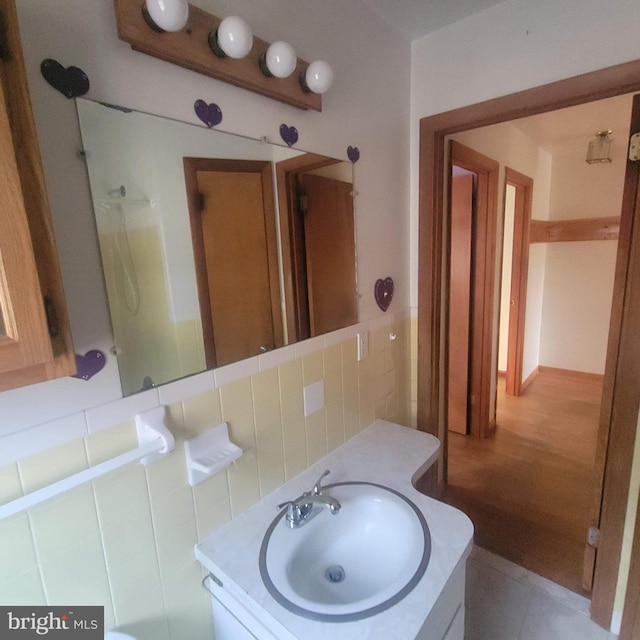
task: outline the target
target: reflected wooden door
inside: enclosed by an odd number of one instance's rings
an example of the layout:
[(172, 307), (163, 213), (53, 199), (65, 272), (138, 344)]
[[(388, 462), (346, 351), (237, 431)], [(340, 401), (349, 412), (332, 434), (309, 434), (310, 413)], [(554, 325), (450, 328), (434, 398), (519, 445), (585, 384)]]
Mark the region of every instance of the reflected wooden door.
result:
[(304, 228), (310, 331), (312, 337), (357, 323), (355, 245), (352, 185), (338, 180), (308, 174), (300, 175), (301, 186), (305, 201), (304, 214)]
[(256, 355), (282, 345), (282, 320), (278, 279), (271, 163), (244, 161), (219, 161), (198, 159), (187, 169), (189, 159), (185, 159), (185, 171), (190, 204), (191, 222), (207, 367), (220, 366)]

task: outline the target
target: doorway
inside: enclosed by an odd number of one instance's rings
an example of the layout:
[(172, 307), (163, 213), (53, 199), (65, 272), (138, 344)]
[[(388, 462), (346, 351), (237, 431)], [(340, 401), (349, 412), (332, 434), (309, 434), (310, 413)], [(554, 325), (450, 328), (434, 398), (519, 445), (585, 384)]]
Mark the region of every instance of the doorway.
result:
[[(442, 297), (443, 249), (444, 152), (446, 135), (524, 116), (640, 90), (640, 61), (628, 63), (427, 118), (421, 120), (420, 224), (418, 327), (418, 427), (447, 439), (443, 424), (442, 337)], [(629, 398), (638, 398), (640, 358), (632, 338), (632, 323), (638, 320), (631, 290), (635, 291), (635, 280), (630, 277), (640, 265), (635, 263), (636, 242), (640, 242), (634, 231), (634, 220), (640, 207), (637, 196), (638, 167), (628, 162), (621, 225), (618, 264), (609, 342), (609, 354), (605, 376), (601, 430), (605, 434), (598, 440), (608, 442), (607, 462), (603, 464), (605, 481), (602, 496), (601, 534), (595, 573), (591, 615), (601, 626), (610, 626), (618, 577), (633, 447), (637, 418), (637, 403), (629, 402)], [(640, 128), (640, 104), (634, 110), (632, 121)], [(443, 483), (445, 465), (441, 465), (439, 479)]]

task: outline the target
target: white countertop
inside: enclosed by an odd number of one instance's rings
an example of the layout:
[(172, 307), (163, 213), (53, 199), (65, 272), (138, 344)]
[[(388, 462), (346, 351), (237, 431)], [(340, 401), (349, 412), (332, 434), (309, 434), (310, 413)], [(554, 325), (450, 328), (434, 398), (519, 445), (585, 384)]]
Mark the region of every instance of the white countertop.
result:
[[(392, 638), (414, 638), (459, 563), (465, 562), (472, 545), (473, 525), (467, 516), (450, 506), (423, 495), (413, 487), (412, 480), (420, 477), (437, 459), (440, 443), (434, 436), (379, 419), (369, 427), (203, 540), (196, 548), (196, 558), (224, 584), (224, 588), (278, 637), (290, 640), (388, 640)], [(405, 495), (421, 510), (428, 524), (431, 536), (431, 557), (426, 572), (416, 587), (401, 601), (391, 608), (373, 616), (352, 622), (318, 622), (293, 614), (277, 603), (267, 591), (260, 576), (258, 562), (260, 547), (266, 530), (277, 514), (276, 505), (287, 500), (294, 499), (311, 488), (325, 468), (332, 470), (326, 484), (348, 481), (367, 481), (387, 486)]]

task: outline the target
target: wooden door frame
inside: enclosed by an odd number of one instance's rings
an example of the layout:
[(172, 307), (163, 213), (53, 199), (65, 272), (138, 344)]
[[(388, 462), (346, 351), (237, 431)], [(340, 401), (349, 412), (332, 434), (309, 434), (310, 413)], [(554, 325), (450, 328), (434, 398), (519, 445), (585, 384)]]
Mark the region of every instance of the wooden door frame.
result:
[(519, 396), (523, 389), (522, 385), (525, 323), (528, 274), (530, 225), (533, 189), (533, 179), (508, 167), (505, 167), (503, 218), (503, 238), (504, 236), (504, 221), (506, 202), (506, 190), (508, 185), (514, 186), (516, 193), (514, 214), (513, 246), (510, 297), (512, 303), (509, 316), (507, 366), (505, 386), (505, 392), (510, 395)]
[(207, 368), (217, 367), (209, 293), (209, 285), (206, 267), (205, 244), (202, 232), (201, 215), (201, 199), (198, 192), (197, 179), (197, 171), (252, 173), (260, 173), (263, 193), (263, 207), (265, 222), (265, 236), (267, 249), (268, 275), (270, 286), (271, 315), (273, 327), (275, 349), (284, 346), (284, 342), (278, 260), (275, 207), (272, 165), (271, 161), (259, 161), (205, 158), (183, 157), (183, 163), (191, 233), (202, 327), (206, 364)]
[[(417, 415), (418, 429), (440, 436), (446, 451), (447, 434), (443, 424), (444, 408), (442, 376), (443, 342), (442, 327), (443, 307), (447, 303), (442, 298), (443, 257), (445, 253), (443, 226), (445, 136), (451, 134), (614, 96), (640, 91), (640, 59), (421, 119), (420, 124), (419, 191), (418, 334)], [(601, 523), (601, 538), (592, 599), (592, 617), (601, 627), (610, 627), (617, 580), (633, 448), (628, 446), (628, 439), (611, 433), (605, 475), (604, 506)], [(615, 291), (609, 345), (620, 345), (621, 334), (620, 329), (624, 288), (617, 276), (616, 290), (623, 290), (617, 307)], [(608, 366), (602, 405), (615, 406), (613, 393), (615, 373)], [(617, 432), (632, 433), (631, 441), (635, 439), (637, 415), (632, 420), (628, 417), (617, 426)], [(618, 262), (624, 279), (629, 256), (624, 250), (625, 243), (620, 242)], [(615, 487), (623, 496), (611, 503), (606, 487)], [(624, 388), (615, 385), (620, 393), (615, 399), (619, 404), (624, 402)], [(444, 468), (440, 464), (439, 483), (444, 482)], [(611, 422), (604, 420), (606, 431)], [(624, 237), (622, 227), (620, 237)]]
[[(490, 436), (495, 431), (495, 414), (491, 416), (490, 404), (493, 359), (492, 354), (496, 250), (496, 230), (498, 211), (498, 191), (499, 163), (492, 159), (454, 140), (450, 140), (449, 177), (452, 164), (476, 174), (472, 239), (471, 297), (469, 362), (470, 366), (468, 431), (470, 435), (482, 438)], [(449, 270), (447, 269), (446, 285), (447, 297), (449, 289)], [(448, 207), (447, 228), (450, 236), (450, 211)], [(448, 357), (447, 358), (445, 385), (448, 378)], [(450, 238), (446, 242), (450, 248)], [(452, 311), (447, 308), (447, 315)], [(445, 335), (445, 345), (448, 339)]]

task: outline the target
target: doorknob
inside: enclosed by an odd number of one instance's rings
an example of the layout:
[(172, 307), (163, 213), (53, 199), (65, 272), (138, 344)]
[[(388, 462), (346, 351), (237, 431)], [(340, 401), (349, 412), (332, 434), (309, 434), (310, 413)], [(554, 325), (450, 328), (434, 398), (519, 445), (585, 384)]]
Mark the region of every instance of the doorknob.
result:
[(272, 346), (261, 345), (260, 347), (260, 351), (261, 353), (265, 353), (269, 351), (273, 350), (274, 347)]
[(515, 302), (516, 301), (512, 300), (510, 302), (510, 306), (514, 306)]

